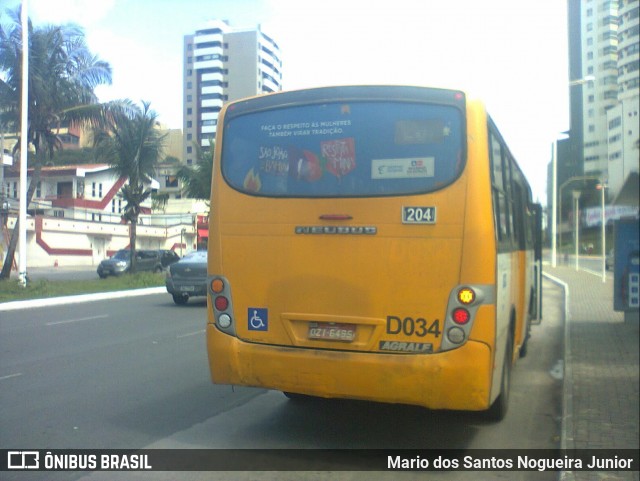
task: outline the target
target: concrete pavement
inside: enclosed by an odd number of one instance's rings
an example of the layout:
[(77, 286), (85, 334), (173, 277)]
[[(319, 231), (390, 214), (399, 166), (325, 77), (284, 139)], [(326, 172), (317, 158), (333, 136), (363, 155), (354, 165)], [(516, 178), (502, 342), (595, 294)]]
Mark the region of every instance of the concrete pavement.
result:
[[(564, 287), (567, 298), (565, 332), (565, 368), (563, 404), (563, 423), (561, 447), (565, 449), (638, 449), (640, 436), (639, 425), (639, 326), (637, 321), (624, 321), (624, 313), (613, 311), (613, 281), (609, 276), (604, 283), (601, 277), (586, 271), (576, 271), (573, 267), (559, 266), (555, 268), (545, 265), (544, 271), (548, 278)], [(561, 476), (562, 481), (638, 480), (638, 471), (631, 473), (595, 472), (563, 472)]]

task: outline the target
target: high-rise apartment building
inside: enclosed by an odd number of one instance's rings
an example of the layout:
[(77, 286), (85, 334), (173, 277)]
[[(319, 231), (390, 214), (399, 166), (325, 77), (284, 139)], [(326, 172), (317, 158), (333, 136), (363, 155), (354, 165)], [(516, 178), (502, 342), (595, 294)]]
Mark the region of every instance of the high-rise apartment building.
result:
[(635, 192), (627, 192), (627, 197), (638, 197), (638, 189), (637, 184), (640, 154), (638, 142), (640, 138), (640, 95), (640, 0), (620, 0), (618, 14), (618, 50), (617, 54), (618, 80), (618, 102), (615, 107), (607, 111), (608, 131), (608, 184), (611, 191), (617, 196), (624, 190), (628, 191), (634, 188), (628, 181), (635, 182)]
[(639, 71), (640, 50), (639, 45), (639, 20), (638, 16), (640, 0), (568, 0), (570, 121), (569, 139), (558, 142), (558, 185), (566, 184), (572, 177), (607, 182), (609, 199), (615, 199), (630, 173), (638, 171), (638, 99), (640, 82)]
[(617, 104), (618, 80), (617, 52), (618, 40), (617, 36), (618, 20), (618, 0), (581, 0), (581, 38), (582, 78), (590, 79), (582, 90), (583, 117), (584, 167), (582, 172), (586, 175), (607, 175), (607, 144), (608, 134), (607, 111)]
[(227, 21), (217, 20), (208, 23), (206, 28), (184, 37), (184, 72), (183, 83), (184, 87), (183, 100), (184, 109), (183, 126), (184, 138), (183, 157), (188, 165), (197, 162), (195, 145), (208, 146), (211, 138), (215, 138), (219, 112), (225, 102), (260, 94), (278, 91), (282, 89), (282, 65), (279, 48), (276, 42), (258, 27), (253, 29), (232, 29)]

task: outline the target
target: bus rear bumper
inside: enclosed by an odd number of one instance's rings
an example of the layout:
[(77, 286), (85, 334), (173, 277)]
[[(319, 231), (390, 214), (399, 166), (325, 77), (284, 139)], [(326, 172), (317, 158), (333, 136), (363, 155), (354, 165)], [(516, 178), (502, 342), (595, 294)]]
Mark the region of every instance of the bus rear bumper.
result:
[(211, 324), (207, 324), (208, 352), (216, 352), (217, 363), (209, 359), (211, 378), (214, 383), (260, 387), (327, 398), (348, 398), (390, 403), (412, 404), (432, 409), (446, 409), (475, 411), (488, 409), (492, 375), (492, 358), (489, 346), (481, 342), (469, 341), (460, 348), (436, 354), (387, 354), (307, 349), (249, 343), (220, 332)]

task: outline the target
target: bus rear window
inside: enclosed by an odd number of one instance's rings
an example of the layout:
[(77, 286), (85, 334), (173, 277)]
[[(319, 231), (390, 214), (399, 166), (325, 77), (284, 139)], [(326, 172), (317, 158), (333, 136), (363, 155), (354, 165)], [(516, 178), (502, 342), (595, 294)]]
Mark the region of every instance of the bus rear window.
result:
[(276, 197), (346, 197), (404, 195), (430, 192), (450, 184), (460, 173), (464, 164), (462, 114), (456, 107), (418, 103), (360, 101), (351, 103), (329, 103), (277, 108), (228, 117), (224, 127), (221, 167), (226, 182), (235, 189), (248, 194)]

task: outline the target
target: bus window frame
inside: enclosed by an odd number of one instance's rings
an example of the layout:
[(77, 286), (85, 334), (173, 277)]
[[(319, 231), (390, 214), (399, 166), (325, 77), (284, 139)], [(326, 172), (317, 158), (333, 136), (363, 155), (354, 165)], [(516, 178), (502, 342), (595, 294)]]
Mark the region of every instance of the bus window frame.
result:
[[(489, 156), (491, 176), (491, 186), (496, 240), (499, 252), (509, 252), (519, 249), (523, 244), (517, 229), (523, 228), (516, 225), (517, 221), (514, 217), (515, 208), (514, 185), (519, 176), (525, 177), (492, 119), (488, 116), (488, 130)], [(496, 150), (494, 146), (494, 141), (499, 145), (500, 154), (499, 158), (501, 178), (497, 180), (502, 181), (502, 188), (496, 184), (495, 174)], [(530, 197), (523, 204), (523, 206), (531, 204), (531, 193), (530, 188), (523, 190), (522, 195)], [(503, 226), (502, 217), (503, 205), (505, 213)]]
[[(226, 186), (243, 195), (272, 199), (349, 199), (405, 197), (427, 195), (440, 191), (452, 185), (459, 180), (467, 167), (468, 159), (467, 124), (466, 97), (462, 91), (441, 89), (429, 89), (431, 96), (425, 96), (424, 89), (419, 87), (397, 87), (371, 86), (363, 87), (350, 86), (317, 89), (326, 92), (324, 96), (310, 99), (308, 95), (316, 89), (282, 92), (229, 103), (223, 107), (221, 123), (223, 127), (221, 140), (219, 166), (220, 172)], [(354, 103), (357, 102), (392, 102), (442, 106), (455, 108), (460, 116), (460, 132), (461, 144), (458, 151), (460, 159), (456, 159), (456, 172), (447, 182), (440, 184), (429, 190), (401, 193), (354, 195), (345, 196), (327, 195), (267, 195), (240, 189), (230, 181), (225, 173), (224, 158), (224, 145), (229, 141), (225, 139), (227, 135), (228, 123), (237, 118), (246, 115), (279, 109), (336, 103)], [(288, 96), (283, 101), (274, 103), (269, 100), (279, 96)], [(444, 101), (445, 94), (458, 101)], [(333, 97), (328, 90), (337, 92)]]

